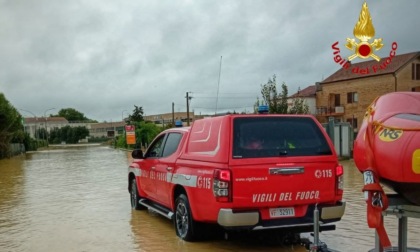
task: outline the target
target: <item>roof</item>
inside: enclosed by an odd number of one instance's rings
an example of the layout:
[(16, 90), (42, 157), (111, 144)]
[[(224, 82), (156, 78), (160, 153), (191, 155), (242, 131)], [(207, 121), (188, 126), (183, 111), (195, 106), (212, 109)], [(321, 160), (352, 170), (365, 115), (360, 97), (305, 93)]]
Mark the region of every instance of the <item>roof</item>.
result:
[(66, 118), (62, 117), (47, 117), (47, 121), (50, 122), (57, 122), (68, 123), (68, 120)]
[[(403, 54), (394, 56), (391, 63), (384, 69), (381, 69), (375, 72), (371, 68), (376, 65), (378, 67), (384, 63), (389, 57), (383, 57), (379, 62), (375, 60), (365, 61), (353, 64), (351, 64), (351, 67), (347, 69), (342, 68), (337, 71), (320, 83), (322, 84), (341, 81), (360, 78), (396, 73), (398, 70), (402, 68), (416, 58), (420, 56), (420, 52), (413, 52), (411, 53)], [(369, 73), (364, 74), (362, 75), (351, 72), (356, 66), (360, 69), (370, 69)]]
[(118, 127), (122, 127), (126, 125), (126, 122), (124, 121), (119, 121), (117, 122), (110, 122), (94, 123), (90, 123), (90, 127), (93, 129), (100, 128), (107, 128)]
[(302, 90), (301, 90), (294, 94), (289, 97), (289, 98), (304, 97), (315, 97), (316, 95), (316, 86), (314, 85), (310, 86), (309, 86)]
[(63, 117), (46, 117), (48, 118), (42, 117), (26, 117), (25, 119), (24, 117), (26, 125), (27, 124), (34, 123), (42, 123), (46, 121), (47, 119), (47, 122), (55, 122), (68, 123), (68, 121)]

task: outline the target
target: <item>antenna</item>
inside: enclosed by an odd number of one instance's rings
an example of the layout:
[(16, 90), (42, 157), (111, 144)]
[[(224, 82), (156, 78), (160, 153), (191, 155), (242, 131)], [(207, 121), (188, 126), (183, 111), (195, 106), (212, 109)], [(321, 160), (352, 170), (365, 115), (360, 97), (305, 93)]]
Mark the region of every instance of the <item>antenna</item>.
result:
[(221, 55), (220, 60), (219, 75), (218, 80), (217, 93), (216, 98), (216, 102), (215, 115), (217, 114), (218, 102), (219, 89), (220, 85), (221, 70), (222, 64), (222, 57)]

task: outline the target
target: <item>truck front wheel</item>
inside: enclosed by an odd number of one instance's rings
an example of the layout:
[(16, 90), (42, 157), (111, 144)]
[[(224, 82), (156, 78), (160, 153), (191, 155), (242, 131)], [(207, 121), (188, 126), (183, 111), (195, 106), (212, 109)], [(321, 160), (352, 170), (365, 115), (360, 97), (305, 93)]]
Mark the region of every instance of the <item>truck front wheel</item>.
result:
[(146, 209), (146, 207), (140, 204), (139, 203), (140, 197), (138, 192), (137, 187), (136, 179), (134, 177), (131, 181), (131, 188), (130, 193), (131, 205), (133, 209), (140, 210)]
[(196, 233), (194, 232), (194, 228), (196, 228), (195, 223), (195, 222), (192, 217), (189, 203), (188, 199), (185, 194), (180, 194), (177, 198), (175, 202), (176, 209), (174, 222), (177, 236), (178, 236), (182, 239), (188, 241), (192, 241), (196, 239)]

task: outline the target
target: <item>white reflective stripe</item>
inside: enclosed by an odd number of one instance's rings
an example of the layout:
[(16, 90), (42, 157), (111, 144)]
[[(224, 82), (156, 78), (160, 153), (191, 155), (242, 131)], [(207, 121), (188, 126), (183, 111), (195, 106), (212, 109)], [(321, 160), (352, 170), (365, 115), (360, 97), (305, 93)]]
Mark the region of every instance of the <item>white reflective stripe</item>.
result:
[(136, 175), (134, 176), (140, 176), (141, 174), (141, 170), (138, 168), (129, 167), (128, 170), (129, 173), (132, 172)]
[[(221, 121), (219, 128), (217, 139), (217, 145), (215, 149), (211, 151), (195, 152), (191, 152), (194, 153), (204, 155), (215, 156), (219, 150), (220, 149), (221, 131), (222, 127), (222, 123)], [(205, 141), (207, 142), (210, 136), (210, 133), (206, 140), (198, 140), (194, 142)], [(209, 132), (211, 131), (211, 126), (209, 131)]]
[[(185, 186), (192, 187), (197, 187), (197, 176), (195, 175), (181, 174), (174, 174), (170, 172), (166, 172), (166, 181), (167, 183), (178, 184)], [(132, 172), (137, 176), (141, 176), (142, 172), (142, 170), (138, 168), (129, 167), (128, 170), (129, 173)], [(164, 173), (159, 173), (164, 175), (160, 177), (155, 175), (154, 180), (158, 179), (162, 181), (165, 177)]]
[(172, 177), (171, 183), (175, 184), (179, 184), (185, 186), (193, 187), (197, 187), (197, 176), (193, 175), (175, 174)]
[(171, 172), (167, 172), (166, 175), (166, 182), (171, 183), (172, 177), (173, 174)]
[[(210, 138), (212, 130), (213, 125), (213, 121), (211, 121), (210, 124), (209, 131), (208, 129), (206, 138), (204, 138), (197, 140), (193, 140), (190, 142), (208, 142), (208, 141)], [(204, 127), (200, 130), (195, 132), (191, 132), (195, 134), (199, 134), (203, 133), (206, 128), (207, 124), (204, 124)]]

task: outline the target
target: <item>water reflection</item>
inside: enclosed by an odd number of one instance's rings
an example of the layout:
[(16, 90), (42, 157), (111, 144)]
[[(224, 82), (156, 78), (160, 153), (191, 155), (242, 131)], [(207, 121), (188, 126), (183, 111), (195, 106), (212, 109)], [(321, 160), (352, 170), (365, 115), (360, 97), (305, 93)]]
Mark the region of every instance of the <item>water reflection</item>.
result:
[[(366, 251), (374, 247), (374, 230), (368, 228), (366, 221), (366, 204), (364, 199), (362, 190), (363, 186), (363, 177), (356, 167), (353, 161), (350, 160), (346, 161), (341, 161), (345, 168), (344, 199), (347, 203), (345, 215), (343, 217), (342, 221), (337, 223), (337, 230), (333, 232), (325, 232), (321, 236), (330, 247), (338, 248), (344, 251)], [(420, 240), (418, 239), (420, 230), (420, 219), (409, 218), (408, 239), (408, 243), (409, 247), (413, 247), (420, 248)], [(394, 216), (386, 216), (384, 220), (385, 226), (393, 246), (398, 246), (398, 235), (397, 231), (398, 225), (398, 219)], [(391, 193), (393, 192), (385, 187), (385, 193)]]
[[(156, 214), (146, 211), (131, 211), (127, 186), (127, 168), (131, 158), (130, 153), (105, 147), (79, 147), (38, 152), (0, 161), (0, 251), (178, 251), (306, 251), (302, 246), (292, 246), (270, 245), (265, 241), (252, 236), (237, 240), (214, 239), (195, 243), (184, 242), (176, 236), (172, 222)], [(321, 233), (321, 238), (329, 247), (343, 251), (366, 251), (374, 247), (374, 232), (368, 228), (365, 222), (366, 216), (366, 208), (362, 192), (362, 177), (351, 161), (344, 161), (345, 171), (345, 192), (344, 197), (348, 204), (343, 220), (337, 224), (337, 231)], [(409, 246), (420, 247), (419, 235), (420, 229), (419, 220), (409, 219)], [(396, 245), (397, 218), (388, 215), (385, 220), (387, 230), (391, 235), (391, 241)]]
[[(21, 197), (23, 194), (23, 187), (25, 180), (25, 169), (22, 167), (25, 160), (24, 156), (19, 156), (11, 159), (0, 160), (0, 248), (8, 247), (13, 248), (17, 245), (13, 243), (13, 238), (10, 236), (18, 236), (20, 230), (25, 228), (25, 221), (27, 218), (26, 213), (16, 212), (15, 209), (19, 209), (22, 205)], [(2, 235), (2, 230), (9, 230), (11, 231), (9, 235)]]
[(247, 236), (251, 239), (238, 239), (225, 241), (222, 237), (193, 243), (184, 241), (180, 239), (175, 235), (175, 231), (171, 221), (161, 216), (147, 210), (143, 211), (132, 211), (132, 217), (130, 222), (134, 237), (137, 244), (141, 251), (198, 251), (202, 252), (213, 251), (274, 251), (278, 252), (295, 251), (306, 251), (301, 245), (293, 246), (284, 246), (277, 244), (272, 245), (265, 243), (257, 238), (256, 236)]

